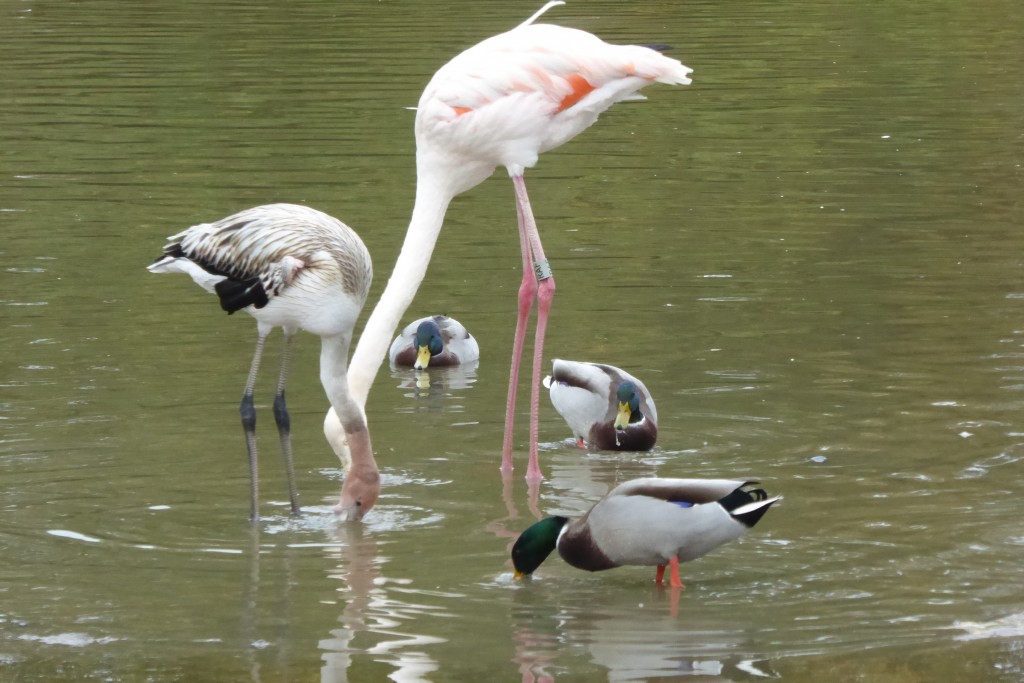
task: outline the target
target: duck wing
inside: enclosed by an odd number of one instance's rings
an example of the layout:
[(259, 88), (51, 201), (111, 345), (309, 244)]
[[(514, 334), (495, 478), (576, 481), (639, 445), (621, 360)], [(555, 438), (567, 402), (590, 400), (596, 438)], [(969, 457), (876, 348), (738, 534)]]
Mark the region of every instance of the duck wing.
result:
[(707, 479), (661, 478), (654, 477), (635, 479), (622, 483), (607, 494), (606, 498), (622, 496), (643, 496), (674, 503), (688, 503), (694, 505), (716, 502), (726, 497), (746, 485), (759, 483), (757, 479), (730, 480), (726, 479)]

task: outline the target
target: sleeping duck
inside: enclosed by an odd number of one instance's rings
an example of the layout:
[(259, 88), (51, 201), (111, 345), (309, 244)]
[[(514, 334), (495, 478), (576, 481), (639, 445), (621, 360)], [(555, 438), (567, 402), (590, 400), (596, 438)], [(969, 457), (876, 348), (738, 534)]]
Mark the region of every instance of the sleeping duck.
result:
[(516, 579), (532, 574), (554, 549), (572, 566), (593, 572), (627, 565), (657, 565), (655, 581), (661, 586), (666, 565), (670, 566), (670, 586), (683, 588), (677, 563), (693, 560), (746, 533), (781, 496), (770, 497), (762, 488), (746, 488), (757, 480), (719, 480), (656, 478), (642, 478), (626, 482), (614, 488), (582, 517), (573, 521), (561, 516), (550, 517), (533, 524), (522, 533), (513, 546), (512, 557)]
[(425, 369), (429, 366), (451, 366), (465, 364), (479, 359), (479, 347), (476, 340), (463, 325), (453, 318), (443, 315), (437, 315), (419, 319), (406, 326), (393, 342), (389, 352), (390, 361), (394, 366), (411, 367), (420, 370)]
[(552, 404), (571, 428), (578, 445), (605, 450), (646, 451), (654, 447), (657, 437), (657, 413), (653, 399), (642, 382), (621, 369), (611, 365), (555, 359), (553, 363), (553, 374), (544, 380), (544, 386), (549, 389)]

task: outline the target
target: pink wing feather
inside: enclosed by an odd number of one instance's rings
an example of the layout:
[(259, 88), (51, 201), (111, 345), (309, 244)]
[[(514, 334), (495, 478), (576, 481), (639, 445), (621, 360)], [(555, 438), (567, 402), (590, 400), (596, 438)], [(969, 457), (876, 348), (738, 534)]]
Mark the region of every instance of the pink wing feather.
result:
[(535, 164), (540, 153), (566, 142), (594, 122), (599, 114), (616, 102), (635, 97), (638, 90), (653, 81), (671, 84), (689, 84), (689, 67), (650, 48), (630, 45), (611, 45), (584, 31), (552, 25), (525, 25), (485, 40), (463, 52), (439, 70), (426, 88), (418, 106), (417, 130), (444, 144), (449, 153), (454, 152), (494, 166), (504, 165), (515, 171)]

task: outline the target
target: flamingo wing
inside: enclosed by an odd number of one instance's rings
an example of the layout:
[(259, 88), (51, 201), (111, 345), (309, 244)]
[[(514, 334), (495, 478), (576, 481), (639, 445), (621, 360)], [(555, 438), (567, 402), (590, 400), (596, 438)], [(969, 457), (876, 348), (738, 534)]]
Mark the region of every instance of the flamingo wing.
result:
[(464, 51), (439, 70), (426, 88), (418, 106), (417, 129), (445, 142), (448, 150), (490, 161), (492, 166), (505, 165), (514, 171), (534, 165), (539, 154), (568, 140), (593, 123), (599, 114), (616, 102), (636, 97), (637, 90), (650, 83), (689, 84), (689, 67), (650, 48), (632, 45), (612, 45), (583, 30), (539, 24), (522, 26), (486, 40)]

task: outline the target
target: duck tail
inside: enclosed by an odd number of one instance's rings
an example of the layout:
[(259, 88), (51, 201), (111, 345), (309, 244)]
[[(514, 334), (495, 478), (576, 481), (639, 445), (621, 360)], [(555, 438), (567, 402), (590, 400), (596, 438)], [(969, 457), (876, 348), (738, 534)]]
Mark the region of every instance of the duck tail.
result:
[(718, 501), (733, 518), (739, 521), (749, 528), (755, 526), (772, 504), (781, 499), (781, 496), (769, 497), (766, 491), (760, 488), (747, 490), (738, 488)]

